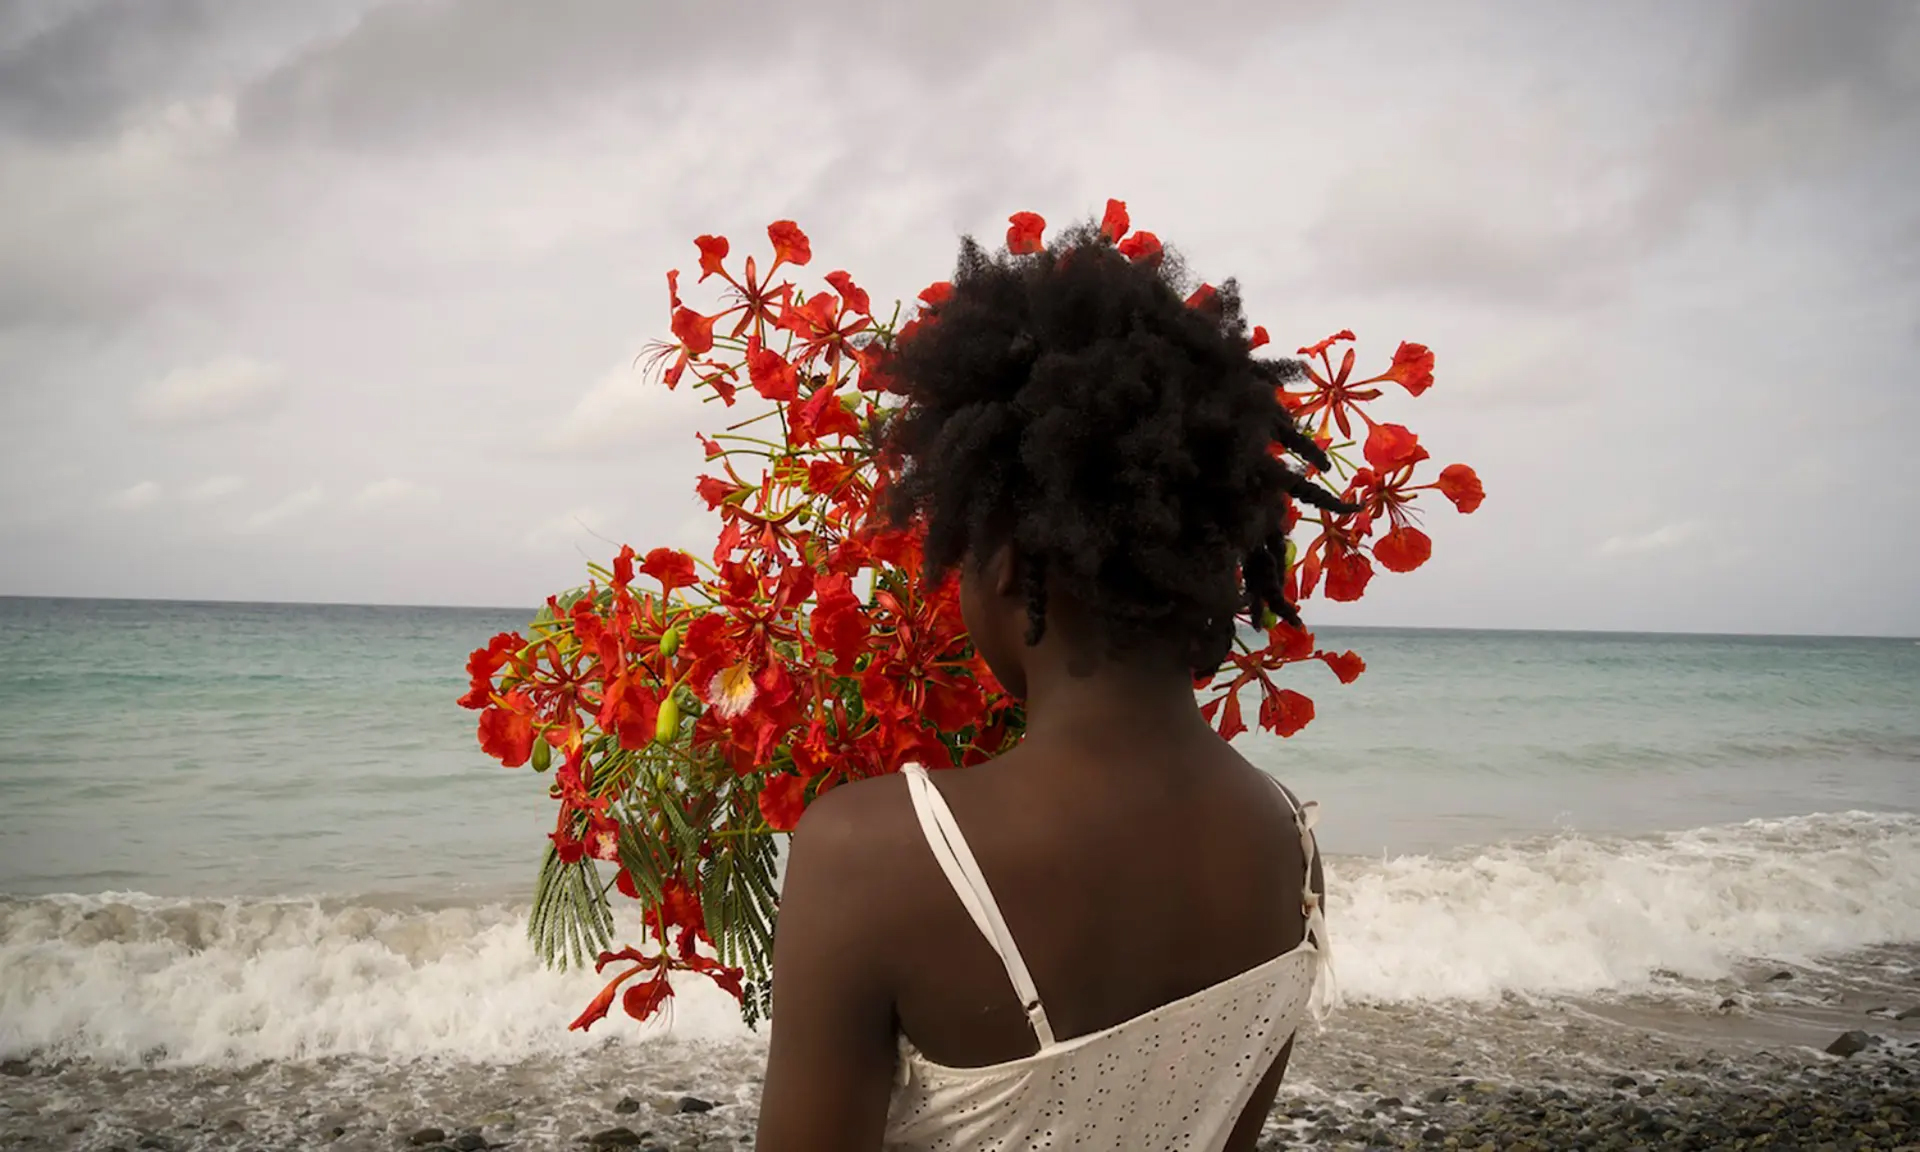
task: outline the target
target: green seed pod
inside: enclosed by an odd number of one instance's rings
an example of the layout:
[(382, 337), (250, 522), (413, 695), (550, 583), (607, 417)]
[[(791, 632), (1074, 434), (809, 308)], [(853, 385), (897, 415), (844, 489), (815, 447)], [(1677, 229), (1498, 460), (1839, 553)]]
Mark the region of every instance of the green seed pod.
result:
[(660, 651), (662, 656), (669, 658), (673, 656), (677, 650), (681, 636), (681, 629), (676, 625), (667, 629), (660, 639)]
[(680, 714), (677, 698), (670, 692), (661, 702), (656, 727), (655, 739), (656, 743), (666, 744), (672, 741), (678, 731)]
[(551, 762), (551, 746), (543, 739), (536, 739), (533, 746), (530, 762), (533, 770), (541, 774), (549, 770)]
[(1290, 570), (1294, 567), (1297, 556), (1297, 548), (1294, 541), (1290, 537), (1285, 540), (1284, 553), (1284, 564), (1286, 569)]

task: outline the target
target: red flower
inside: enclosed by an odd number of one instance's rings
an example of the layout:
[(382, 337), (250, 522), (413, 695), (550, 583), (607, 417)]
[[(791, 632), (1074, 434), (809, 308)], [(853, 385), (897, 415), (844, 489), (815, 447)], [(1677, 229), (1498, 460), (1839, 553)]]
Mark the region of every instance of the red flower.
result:
[(1315, 718), (1315, 710), (1312, 700), (1301, 693), (1288, 689), (1282, 689), (1263, 697), (1260, 720), (1263, 727), (1283, 737), (1289, 737), (1302, 729)]
[(938, 281), (929, 285), (919, 293), (917, 298), (926, 306), (930, 308), (935, 307), (944, 302), (953, 295), (953, 285), (948, 281)]
[(768, 228), (768, 236), (774, 247), (776, 258), (776, 266), (783, 263), (804, 267), (811, 259), (810, 241), (807, 236), (792, 220), (775, 221)]
[(484, 752), (500, 760), (504, 766), (511, 768), (525, 765), (531, 755), (536, 735), (529, 711), (531, 703), (525, 690), (518, 690), (505, 697), (504, 705), (491, 706), (482, 711), (477, 726), (479, 744)]
[(1264, 346), (1270, 342), (1270, 336), (1264, 326), (1254, 326), (1248, 345), (1249, 351)]
[(770, 827), (776, 831), (789, 832), (797, 825), (805, 807), (806, 778), (788, 773), (769, 775), (758, 799), (758, 807)]
[(494, 636), (485, 647), (475, 650), (470, 656), (467, 666), (470, 682), (469, 691), (457, 701), (461, 707), (475, 710), (487, 707), (492, 697), (493, 677), (515, 652), (525, 646), (525, 640), (515, 632), (503, 632)]
[(765, 399), (778, 402), (792, 401), (796, 396), (798, 391), (798, 375), (792, 365), (778, 353), (764, 348), (756, 334), (748, 339), (746, 357), (750, 381), (754, 389)]
[(1123, 240), (1117, 246), (1117, 252), (1133, 261), (1151, 261), (1161, 257), (1164, 248), (1157, 236), (1153, 232), (1142, 231), (1134, 233)]
[(846, 271), (835, 271), (828, 274), (825, 278), (840, 296), (846, 310), (862, 315), (869, 315), (871, 311), (870, 299), (867, 293), (855, 285)]
[(1413, 395), (1419, 396), (1433, 384), (1434, 355), (1425, 345), (1403, 341), (1398, 347), (1388, 370), (1371, 380), (1362, 382), (1392, 381), (1399, 383)]
[(1434, 486), (1453, 502), (1460, 513), (1472, 513), (1482, 504), (1485, 495), (1483, 486), (1474, 469), (1464, 464), (1452, 464), (1443, 469)]
[(1191, 293), (1184, 303), (1187, 307), (1202, 311), (1217, 312), (1220, 307), (1217, 290), (1211, 285), (1203, 283)]
[(1130, 220), (1125, 202), (1117, 199), (1108, 199), (1101, 225), (1101, 232), (1109, 242), (1119, 242), (1128, 231), (1130, 226)]
[(678, 588), (693, 585), (696, 581), (694, 559), (686, 552), (662, 547), (650, 550), (640, 567), (641, 571), (661, 582), (664, 594), (670, 594)]
[(804, 404), (789, 412), (789, 444), (794, 448), (804, 447), (834, 435), (857, 437), (860, 433), (859, 421), (841, 404), (834, 388), (825, 386), (816, 389)]
[(705, 501), (710, 510), (746, 491), (746, 486), (736, 482), (730, 482), (703, 475), (698, 480), (696, 486), (697, 494)]
[(1283, 661), (1298, 661), (1310, 658), (1315, 650), (1314, 636), (1303, 629), (1282, 621), (1275, 624), (1269, 632), (1268, 651), (1275, 653)]
[(1247, 731), (1237, 690), (1231, 688), (1223, 699), (1224, 705), (1219, 726), (1219, 732), (1223, 739), (1230, 740)]
[(657, 975), (647, 981), (628, 987), (622, 996), (622, 1008), (632, 1018), (639, 1021), (645, 1021), (658, 1011), (673, 994), (664, 966)]
[(850, 350), (852, 338), (872, 327), (871, 319), (857, 314), (834, 296), (822, 293), (796, 304), (789, 302), (779, 316), (778, 326), (793, 333), (800, 340), (793, 352), (793, 362), (805, 365), (825, 353), (829, 365), (836, 364), (842, 353)]
[(1365, 671), (1365, 661), (1355, 652), (1350, 650), (1344, 653), (1338, 654), (1327, 652), (1316, 653), (1317, 657), (1325, 662), (1343, 684), (1351, 683)]
[(1373, 554), (1389, 571), (1408, 572), (1418, 568), (1430, 558), (1432, 547), (1430, 538), (1418, 529), (1405, 524), (1394, 527), (1373, 545)]
[(1329, 548), (1323, 563), (1325, 574), (1325, 590), (1328, 598), (1335, 601), (1348, 602), (1360, 599), (1373, 575), (1372, 566), (1365, 556), (1355, 551)]
[(1006, 242), (1009, 252), (1014, 255), (1032, 254), (1043, 248), (1042, 235), (1045, 225), (1044, 218), (1032, 212), (1018, 212), (1009, 217), (1010, 226), (1007, 232)]
[(833, 657), (832, 670), (837, 674), (850, 673), (855, 660), (864, 648), (871, 634), (871, 625), (851, 587), (851, 579), (847, 574), (836, 572), (816, 579), (816, 604), (812, 616), (812, 631), (816, 644)]
[(613, 732), (622, 747), (631, 750), (641, 750), (654, 741), (660, 705), (658, 694), (635, 676), (633, 669), (622, 666), (606, 685), (595, 721), (603, 731)]
[(700, 278), (703, 282), (708, 276), (718, 273), (724, 275), (723, 262), (729, 251), (729, 244), (726, 237), (703, 235), (696, 238), (695, 242), (700, 252), (700, 266), (703, 272)]
[(672, 331), (688, 353), (696, 356), (706, 354), (713, 346), (713, 329), (715, 317), (701, 315), (683, 306), (675, 310), (672, 317)]
[(608, 982), (584, 1011), (569, 1026), (569, 1030), (585, 1030), (606, 1016), (615, 997), (626, 982), (646, 972), (655, 973), (648, 980), (629, 989), (622, 999), (623, 1008), (636, 1019), (645, 1019), (660, 1008), (673, 993), (667, 981), (667, 958), (662, 956), (649, 957), (632, 948), (626, 948), (616, 952), (602, 952), (596, 961), (595, 972), (603, 972), (608, 965), (620, 961), (632, 962), (632, 966)]
[(652, 917), (663, 940), (671, 929), (679, 929), (679, 950), (685, 955), (694, 955), (696, 940), (709, 940), (702, 906), (697, 892), (677, 877), (669, 877), (662, 883), (662, 901)]
[(1427, 451), (1419, 446), (1416, 435), (1404, 426), (1395, 424), (1378, 424), (1373, 426), (1364, 447), (1364, 454), (1371, 467), (1382, 473), (1389, 473), (1427, 458)]
[(1343, 341), (1352, 341), (1357, 339), (1351, 330), (1344, 329), (1315, 344), (1298, 349), (1298, 354), (1305, 356), (1322, 356), (1336, 343)]

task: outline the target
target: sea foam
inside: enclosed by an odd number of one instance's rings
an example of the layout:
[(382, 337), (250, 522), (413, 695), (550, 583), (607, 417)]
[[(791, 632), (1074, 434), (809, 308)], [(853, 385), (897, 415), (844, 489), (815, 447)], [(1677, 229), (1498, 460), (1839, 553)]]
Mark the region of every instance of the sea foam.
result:
[[(336, 1055), (500, 1061), (585, 1049), (602, 1043), (750, 1039), (731, 1000), (702, 979), (681, 981), (670, 1023), (638, 1027), (617, 1013), (587, 1035), (565, 1028), (601, 984), (590, 970), (552, 971), (537, 963), (525, 938), (524, 910), (505, 907), (389, 908), (349, 901), (181, 900), (123, 893), (0, 900), (0, 1055), (42, 1050), (115, 1062), (217, 1064)], [(1337, 977), (1350, 1000), (1402, 1003), (1633, 990), (1664, 970), (1697, 980), (1725, 976), (1750, 959), (1809, 963), (1872, 945), (1920, 941), (1920, 817), (1851, 813), (1762, 821), (1629, 840), (1563, 835), (1440, 856), (1330, 861), (1330, 918)]]

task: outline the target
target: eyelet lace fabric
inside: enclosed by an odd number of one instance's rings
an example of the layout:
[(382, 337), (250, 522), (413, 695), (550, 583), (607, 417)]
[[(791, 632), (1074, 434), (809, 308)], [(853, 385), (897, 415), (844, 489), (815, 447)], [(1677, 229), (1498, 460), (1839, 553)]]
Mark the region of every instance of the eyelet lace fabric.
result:
[[(902, 1035), (885, 1145), (895, 1152), (1018, 1152), (1075, 1149), (1156, 1149), (1219, 1152), (1259, 1082), (1307, 1016), (1321, 1018), (1333, 1002), (1323, 914), (1311, 887), (1302, 895), (1308, 936), (1298, 948), (1219, 983), (1105, 1030), (1056, 1042), (1030, 975), (951, 813), (920, 766), (906, 771), (916, 813), (945, 875), (1006, 968), (1041, 1047), (1030, 1057), (978, 1068), (951, 1068), (930, 1062)], [(1316, 805), (1294, 806), (1290, 796), (1311, 878)]]

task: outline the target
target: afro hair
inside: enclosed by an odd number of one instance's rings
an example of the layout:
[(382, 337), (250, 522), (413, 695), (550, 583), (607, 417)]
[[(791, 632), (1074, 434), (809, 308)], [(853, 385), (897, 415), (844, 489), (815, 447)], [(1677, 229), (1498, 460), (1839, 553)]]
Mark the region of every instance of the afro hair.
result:
[(1283, 460), (1288, 453), (1324, 471), (1330, 462), (1279, 402), (1278, 386), (1300, 374), (1299, 362), (1253, 357), (1235, 282), (1186, 295), (1176, 255), (1131, 261), (1089, 224), (1030, 254), (991, 253), (964, 239), (951, 289), (898, 343), (886, 372), (906, 401), (887, 423), (886, 442), (899, 470), (887, 490), (886, 511), (895, 523), (924, 526), (926, 564), (936, 576), (1011, 545), (1027, 600), (1029, 645), (1044, 635), (1050, 586), (1088, 609), (1112, 655), (1148, 649), (1178, 656), (1199, 676), (1216, 671), (1231, 649), (1237, 619), (1299, 618), (1283, 594), (1289, 502), (1345, 509), (1335, 495)]

